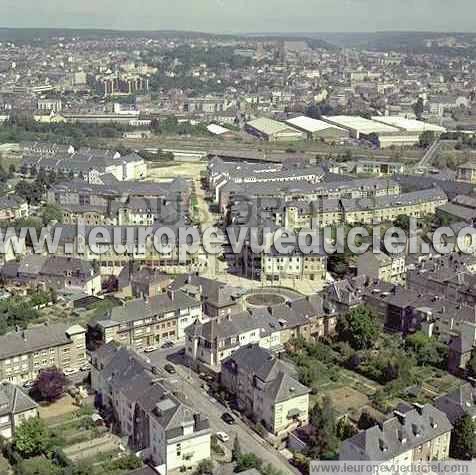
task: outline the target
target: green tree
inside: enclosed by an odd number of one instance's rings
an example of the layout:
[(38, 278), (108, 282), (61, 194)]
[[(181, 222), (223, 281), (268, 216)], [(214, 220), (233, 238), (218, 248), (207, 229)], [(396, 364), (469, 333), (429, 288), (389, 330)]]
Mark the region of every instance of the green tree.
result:
[(31, 418), (23, 422), (16, 430), (14, 442), (14, 446), (20, 455), (25, 458), (30, 458), (45, 453), (49, 447), (50, 439), (50, 435), (47, 427), (43, 420), (37, 417), (35, 418)]
[(234, 470), (235, 473), (243, 472), (243, 471), (255, 468), (259, 471), (262, 465), (262, 460), (253, 453), (245, 453), (247, 454), (242, 454), (236, 463)]
[(241, 456), (242, 455), (241, 446), (239, 440), (238, 435), (236, 435), (234, 441), (232, 451), (232, 459), (233, 461), (237, 461)]
[(43, 208), (42, 215), (42, 221), (44, 225), (46, 225), (54, 221), (60, 224), (63, 222), (63, 210), (58, 206), (54, 204), (48, 204)]
[(262, 475), (283, 475), (285, 474), (281, 471), (277, 469), (272, 465), (271, 464), (267, 464), (267, 465), (261, 468), (260, 471)]
[(398, 215), (394, 223), (396, 227), (406, 231), (408, 231), (410, 226), (410, 219), (408, 215)]
[(416, 333), (407, 337), (405, 341), (405, 348), (413, 352), (419, 365), (431, 365), (441, 367), (444, 363), (445, 354), (444, 354), (439, 343), (421, 332), (416, 332)]
[(110, 466), (112, 471), (127, 470), (131, 470), (142, 467), (142, 462), (138, 457), (133, 454), (125, 455), (113, 461)]
[(450, 444), (450, 456), (453, 458), (463, 460), (470, 460), (476, 456), (476, 442), (475, 437), (476, 425), (473, 421), (470, 415), (466, 414), (455, 422)]
[(475, 377), (476, 377), (476, 351), (474, 348), (471, 353), (471, 356), (468, 362), (467, 363), (467, 368), (470, 374), (470, 376)]
[(197, 467), (193, 473), (193, 475), (211, 475), (213, 472), (214, 465), (211, 459), (205, 459), (200, 462)]
[(422, 98), (420, 96), (417, 101), (413, 104), (413, 108), (415, 115), (419, 121), (420, 120), (421, 120), (423, 115), (424, 109), (424, 102)]
[(337, 327), (337, 330), (340, 340), (346, 341), (356, 350), (370, 349), (375, 342), (379, 333), (379, 328), (376, 322), (375, 317), (365, 305), (359, 305), (359, 306), (349, 311), (344, 318), (339, 320)]
[(372, 417), (368, 411), (368, 410), (364, 409), (361, 413), (357, 425), (358, 425), (358, 429), (362, 430), (366, 430), (373, 426), (377, 424), (377, 421)]
[(19, 475), (62, 475), (62, 469), (47, 458), (38, 457), (31, 459), (22, 461), (16, 468), (16, 473)]
[(419, 143), (421, 147), (426, 148), (430, 146), (435, 140), (435, 133), (432, 131), (426, 131), (421, 134)]
[(318, 458), (333, 458), (338, 450), (339, 442), (337, 432), (337, 424), (335, 411), (329, 396), (325, 396), (321, 403), (316, 404), (312, 409), (310, 413), (310, 421), (316, 430), (311, 437), (311, 443), (310, 456)]
[(347, 439), (351, 437), (357, 433), (357, 430), (353, 424), (349, 422), (349, 420), (345, 417), (341, 417), (337, 423), (336, 426), (336, 434), (338, 438), (342, 441)]

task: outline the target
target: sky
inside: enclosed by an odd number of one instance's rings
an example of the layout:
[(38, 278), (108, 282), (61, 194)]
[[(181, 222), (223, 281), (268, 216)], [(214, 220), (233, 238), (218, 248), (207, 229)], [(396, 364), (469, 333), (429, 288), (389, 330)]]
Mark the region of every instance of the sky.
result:
[(169, 29), (224, 33), (279, 32), (363, 32), (389, 30), (399, 30), (476, 32), (476, 0), (470, 0), (0, 0), (0, 26), (9, 27), (105, 28), (112, 29), (164, 30)]

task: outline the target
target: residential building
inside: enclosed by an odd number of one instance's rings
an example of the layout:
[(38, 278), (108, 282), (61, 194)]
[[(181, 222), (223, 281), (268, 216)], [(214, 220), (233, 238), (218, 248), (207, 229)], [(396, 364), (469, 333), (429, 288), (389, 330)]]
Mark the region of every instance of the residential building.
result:
[(407, 404), (401, 404), (393, 416), (385, 421), (355, 435), (342, 443), (339, 456), (339, 460), (367, 461), (397, 464), (401, 466), (409, 466), (414, 463), (447, 460), (449, 456), (449, 449), (452, 426), (445, 413), (430, 404), (422, 405), (416, 404), (412, 407)]
[(395, 221), (399, 216), (404, 215), (419, 218), (435, 214), (437, 210), (448, 201), (447, 195), (439, 188), (431, 188), (402, 194), (377, 196), (366, 198), (338, 199), (325, 198), (314, 201), (303, 200), (286, 202), (276, 214), (278, 224), (282, 221), (285, 226), (292, 229), (304, 229), (317, 228), (347, 224), (351, 225), (362, 224), (376, 224)]
[(325, 303), (318, 293), (310, 296), (287, 301), (286, 303), (264, 307), (252, 308), (247, 311), (234, 314), (229, 313), (226, 317), (213, 319), (202, 323), (197, 322), (185, 330), (186, 335), (185, 348), (186, 355), (196, 367), (203, 366), (216, 372), (220, 371), (222, 361), (239, 349), (250, 344), (256, 344), (261, 347), (276, 353), (282, 351), (286, 343), (294, 338), (301, 337), (308, 341), (334, 335), (338, 316), (333, 305)]
[(61, 370), (66, 374), (73, 374), (86, 365), (86, 345), (85, 338), (86, 330), (79, 325), (61, 324), (38, 326), (0, 336), (0, 380), (20, 384), (33, 381), (41, 369), (55, 367)]
[(246, 291), (240, 288), (228, 285), (215, 279), (211, 279), (200, 276), (198, 272), (179, 275), (172, 284), (171, 287), (184, 292), (202, 303), (203, 314), (211, 318), (224, 317), (230, 313), (238, 313), (243, 309), (242, 298)]
[(314, 282), (316, 288), (322, 287), (326, 281), (327, 265), (327, 256), (323, 253), (316, 252), (310, 253), (303, 253), (297, 249), (289, 254), (280, 254), (275, 252), (265, 253), (261, 254), (261, 265), (257, 268), (252, 269), (247, 264), (251, 260), (245, 255), (243, 261), (245, 265), (243, 270), (244, 274), (250, 276), (257, 271), (260, 277), (262, 282), (273, 282), (285, 280), (309, 280)]
[(173, 277), (162, 272), (157, 269), (148, 267), (145, 267), (130, 275), (131, 292), (133, 297), (137, 298), (146, 296), (151, 297), (164, 293), (167, 289), (169, 285), (173, 282)]
[(21, 167), (22, 174), (31, 174), (33, 168), (37, 173), (40, 169), (48, 173), (51, 172), (60, 173), (66, 176), (71, 175), (75, 177), (79, 177), (91, 183), (96, 183), (101, 175), (112, 174), (119, 181), (123, 181), (136, 180), (146, 178), (147, 174), (147, 167), (144, 159), (135, 153), (122, 156), (118, 153), (105, 153), (101, 150), (81, 150), (80, 151), (66, 154), (49, 155), (45, 156), (41, 154), (33, 154), (24, 158)]
[(380, 280), (386, 282), (397, 284), (404, 284), (406, 277), (406, 258), (405, 254), (394, 254), (392, 255), (381, 252), (370, 250), (365, 253), (358, 256), (357, 263), (357, 269), (358, 275), (366, 275), (371, 278)]
[(299, 382), (294, 375), (290, 375), (290, 369), (268, 351), (258, 345), (249, 345), (239, 349), (222, 361), (222, 367), (220, 381), (224, 388), (235, 397), (239, 409), (244, 411), (251, 419), (262, 424), (269, 433), (281, 439), (286, 437), (288, 433), (308, 422), (309, 397), (310, 389)]
[(99, 344), (103, 344), (115, 341), (132, 347), (138, 350), (143, 350), (149, 347), (154, 347), (166, 341), (182, 341), (185, 336), (185, 329), (191, 325), (202, 320), (202, 312), (201, 303), (180, 290), (169, 290), (165, 293), (151, 297), (145, 296), (112, 308), (106, 315), (99, 317), (88, 324), (89, 330), (89, 338)]
[(469, 161), (464, 163), (457, 166), (456, 173), (456, 180), (462, 182), (474, 184), (476, 183), (476, 161)]
[(0, 221), (14, 221), (19, 219), (29, 217), (29, 207), (28, 202), (24, 199), (18, 196), (14, 195), (7, 195), (0, 197)]
[(177, 471), (183, 467), (192, 468), (203, 460), (211, 457), (211, 434), (208, 418), (180, 399), (157, 376), (157, 368), (152, 367), (142, 358), (133, 351), (114, 342), (104, 345), (92, 354), (91, 385), (96, 394), (96, 402), (114, 421), (131, 449), (139, 453), (144, 459), (148, 459), (159, 472), (165, 474)]
[(454, 425), (459, 419), (465, 415), (469, 415), (474, 420), (476, 420), (476, 389), (473, 383), (465, 383), (446, 394), (439, 396), (434, 400), (434, 404), (438, 409), (446, 414), (450, 422)]
[(38, 409), (38, 404), (22, 389), (18, 386), (9, 382), (3, 381), (0, 385), (0, 436), (8, 440), (14, 437), (16, 429), (25, 421), (31, 418), (39, 416)]
[(7, 261), (0, 270), (0, 274), (7, 283), (13, 283), (37, 287), (42, 286), (65, 292), (81, 292), (91, 295), (95, 295), (101, 291), (101, 277), (99, 273), (90, 262), (77, 258), (56, 255), (46, 256), (34, 254)]

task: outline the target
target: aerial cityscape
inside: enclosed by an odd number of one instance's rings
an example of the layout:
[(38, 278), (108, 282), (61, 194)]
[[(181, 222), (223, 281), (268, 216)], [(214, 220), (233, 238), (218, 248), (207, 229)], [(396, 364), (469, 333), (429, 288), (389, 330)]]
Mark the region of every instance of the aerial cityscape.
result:
[[(395, 9), (372, 13), (378, 2), (312, 2), (324, 9), (312, 28), (313, 12), (268, 0), (254, 10), (247, 2), (196, 2), (158, 3), (130, 4), (107, 22), (106, 2), (85, 2), (73, 11), (60, 2), (47, 1), (43, 15), (23, 0), (0, 8), (0, 144), (0, 475), (266, 475), (476, 473), (476, 286), (476, 33), (471, 33), (474, 5), (465, 10), (450, 2), (422, 0), (414, 12)], [(406, 15), (412, 31), (403, 31)]]

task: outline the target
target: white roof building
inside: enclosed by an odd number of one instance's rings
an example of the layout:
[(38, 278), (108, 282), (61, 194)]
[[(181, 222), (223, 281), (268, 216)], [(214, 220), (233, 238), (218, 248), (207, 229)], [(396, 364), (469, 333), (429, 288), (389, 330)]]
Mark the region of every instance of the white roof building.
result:
[(302, 140), (306, 138), (303, 132), (285, 123), (268, 118), (262, 117), (251, 121), (246, 124), (249, 131), (260, 136), (265, 138), (270, 141), (289, 141)]
[(230, 130), (226, 128), (216, 124), (211, 124), (207, 126), (207, 129), (211, 134), (219, 136), (231, 132)]
[(445, 128), (437, 125), (426, 122), (416, 120), (412, 119), (408, 119), (400, 116), (373, 116), (372, 120), (383, 124), (395, 127), (407, 132), (421, 134), (427, 131), (434, 132), (440, 134), (447, 132)]
[(339, 130), (345, 130), (345, 129), (330, 124), (330, 123), (305, 116), (300, 116), (286, 121), (289, 125), (294, 126), (309, 133), (313, 133), (322, 131), (331, 128), (335, 128)]
[(379, 135), (388, 134), (397, 134), (401, 132), (398, 128), (358, 116), (323, 116), (324, 121), (336, 126), (349, 130), (357, 139), (361, 135), (366, 135), (375, 134)]

